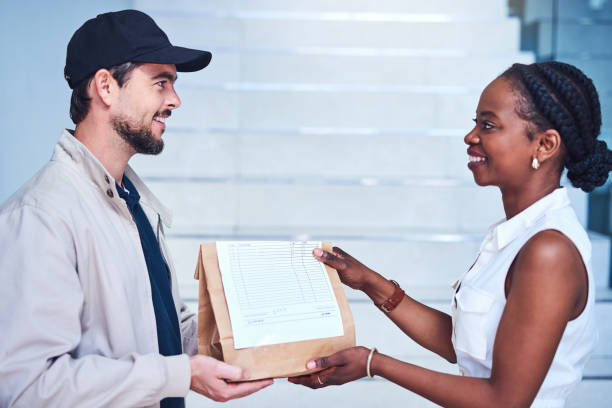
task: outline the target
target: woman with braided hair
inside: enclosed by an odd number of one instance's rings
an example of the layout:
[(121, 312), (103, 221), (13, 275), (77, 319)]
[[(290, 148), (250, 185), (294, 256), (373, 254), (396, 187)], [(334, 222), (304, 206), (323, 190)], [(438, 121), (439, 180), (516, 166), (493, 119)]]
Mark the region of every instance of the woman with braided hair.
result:
[(337, 247), (330, 253), (315, 248), (315, 256), (338, 271), (343, 283), (366, 293), (393, 322), (416, 342), (459, 366), (461, 376), (437, 372), (404, 362), (363, 347), (354, 347), (307, 363), (308, 368), (321, 370), (313, 374), (291, 378), (292, 382), (316, 388), (345, 383), (366, 376), (379, 375), (442, 406), (467, 407), (563, 407), (567, 396), (580, 381), (584, 367), (595, 346), (598, 337), (594, 319), (594, 288), (590, 268), (591, 245), (570, 204), (565, 188), (559, 186), (563, 168), (574, 186), (588, 192), (605, 183), (612, 168), (612, 153), (598, 137), (601, 125), (601, 112), (597, 92), (590, 79), (574, 66), (558, 62), (543, 62), (529, 65), (515, 64), (487, 86), (481, 95), (476, 111), (475, 126), (465, 137), (470, 169), (477, 184), (499, 186), (506, 218), (490, 228), (473, 265), (455, 285), (451, 316), (426, 306), (406, 295), (397, 282), (387, 280)]

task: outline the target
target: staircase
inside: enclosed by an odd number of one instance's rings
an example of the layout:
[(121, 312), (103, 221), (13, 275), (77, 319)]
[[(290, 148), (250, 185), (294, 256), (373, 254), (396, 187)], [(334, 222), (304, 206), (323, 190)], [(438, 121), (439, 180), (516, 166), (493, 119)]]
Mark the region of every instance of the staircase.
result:
[[(498, 190), (476, 186), (468, 169), (463, 135), (470, 129), (479, 94), (484, 86), (513, 62), (533, 62), (532, 54), (519, 51), (520, 21), (509, 17), (504, 0), (434, 0), (423, 2), (400, 0), (307, 0), (182, 0), (169, 3), (161, 0), (134, 0), (133, 7), (149, 13), (168, 34), (173, 43), (213, 51), (213, 62), (204, 72), (180, 74), (176, 87), (184, 105), (172, 114), (165, 137), (166, 149), (160, 157), (135, 157), (132, 164), (175, 215), (173, 227), (167, 232), (184, 299), (197, 311), (197, 284), (192, 277), (200, 243), (227, 239), (295, 240), (308, 239), (332, 241), (387, 277), (397, 280), (410, 295), (447, 312), (452, 294), (450, 286), (471, 264), (487, 227), (504, 216)], [(227, 403), (231, 407), (309, 407), (332, 405), (362, 407), (401, 405), (420, 407), (436, 406), (416, 395), (377, 377), (314, 392), (280, 380), (272, 387), (250, 397)], [(597, 312), (601, 322), (601, 340), (595, 356), (586, 369), (586, 379), (572, 397), (569, 406), (605, 406), (604, 390), (612, 384), (612, 325), (605, 322), (612, 311), (612, 296), (608, 290), (609, 238), (592, 233), (594, 252), (593, 265), (599, 290)], [(429, 368), (457, 374), (456, 368), (410, 341), (359, 293), (346, 288), (356, 322), (357, 343)], [(581, 220), (586, 223), (586, 195), (573, 189), (570, 195)], [(192, 393), (188, 398), (188, 407), (213, 406), (211, 401)]]

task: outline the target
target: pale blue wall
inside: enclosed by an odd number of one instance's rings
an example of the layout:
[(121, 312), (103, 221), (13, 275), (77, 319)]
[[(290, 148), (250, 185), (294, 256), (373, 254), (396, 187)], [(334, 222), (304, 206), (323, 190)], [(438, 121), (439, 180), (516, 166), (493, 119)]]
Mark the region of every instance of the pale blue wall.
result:
[(60, 0), (46, 1), (26, 0), (22, 2), (2, 0), (0, 18), (0, 52), (1, 58), (0, 71), (2, 100), (0, 114), (2, 121), (0, 159), (0, 204), (30, 177), (49, 159), (53, 147), (63, 128), (73, 126), (68, 114), (70, 91), (63, 77), (66, 46), (72, 34), (83, 22), (101, 12), (130, 8), (131, 0), (79, 1)]

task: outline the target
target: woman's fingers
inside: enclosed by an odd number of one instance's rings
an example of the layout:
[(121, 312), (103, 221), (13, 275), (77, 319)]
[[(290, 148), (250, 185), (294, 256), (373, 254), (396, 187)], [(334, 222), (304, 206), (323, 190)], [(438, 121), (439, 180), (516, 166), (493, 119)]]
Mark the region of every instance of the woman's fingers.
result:
[(338, 366), (344, 364), (344, 361), (342, 357), (343, 350), (332, 355), (309, 361), (306, 365), (307, 369), (324, 369), (330, 367)]
[(313, 250), (313, 254), (317, 259), (335, 269), (339, 271), (346, 269), (347, 263), (336, 255), (326, 251), (320, 248), (316, 248)]
[(340, 258), (345, 259), (345, 258), (352, 259), (352, 256), (341, 249), (341, 248), (334, 246), (332, 249), (334, 253), (338, 255)]
[(334, 377), (334, 373), (338, 367), (331, 367), (317, 373), (311, 374), (311, 385), (315, 388), (322, 388), (329, 385), (335, 385), (336, 383)]
[(370, 350), (363, 347), (353, 347), (338, 352), (329, 356), (312, 360), (307, 363), (306, 368), (312, 370), (320, 369), (320, 371), (307, 375), (288, 379), (293, 383), (300, 384), (312, 388), (322, 388), (328, 385), (340, 385), (354, 380), (364, 376), (364, 370), (365, 357)]
[(364, 266), (364, 265), (348, 253), (343, 250), (339, 247), (334, 246), (332, 249), (333, 253), (339, 258), (343, 260), (348, 264), (352, 264), (354, 266)]
[(303, 385), (313, 389), (322, 388), (328, 385), (335, 385), (333, 374), (337, 367), (330, 367), (330, 368), (314, 373), (308, 375), (304, 375), (295, 377), (290, 377), (287, 381), (297, 384)]

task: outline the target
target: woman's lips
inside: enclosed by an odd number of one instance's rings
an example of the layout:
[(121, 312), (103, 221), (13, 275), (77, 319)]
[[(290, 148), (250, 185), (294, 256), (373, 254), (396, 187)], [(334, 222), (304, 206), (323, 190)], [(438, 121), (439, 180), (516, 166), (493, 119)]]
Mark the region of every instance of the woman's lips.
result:
[(470, 149), (468, 149), (468, 159), (469, 157), (468, 166), (469, 170), (473, 170), (477, 168), (486, 164), (487, 160), (486, 156), (483, 155)]

